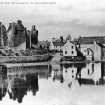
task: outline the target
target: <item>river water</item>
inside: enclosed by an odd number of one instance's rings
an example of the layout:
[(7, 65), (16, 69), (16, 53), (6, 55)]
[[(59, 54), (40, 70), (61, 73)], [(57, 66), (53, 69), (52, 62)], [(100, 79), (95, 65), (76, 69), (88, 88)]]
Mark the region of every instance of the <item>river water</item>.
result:
[(9, 67), (5, 65), (1, 65), (0, 68), (0, 105), (104, 105), (105, 103), (105, 63), (92, 63), (84, 64), (86, 63), (72, 64), (58, 64), (44, 65), (40, 65), (24, 67)]

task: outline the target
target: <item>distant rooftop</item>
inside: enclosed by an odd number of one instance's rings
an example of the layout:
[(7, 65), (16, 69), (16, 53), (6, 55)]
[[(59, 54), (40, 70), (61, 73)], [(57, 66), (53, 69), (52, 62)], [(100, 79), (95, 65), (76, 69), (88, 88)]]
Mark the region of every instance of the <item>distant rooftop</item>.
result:
[(61, 42), (60, 40), (55, 40), (57, 41), (53, 41), (53, 45), (56, 46), (62, 46), (66, 43), (65, 42)]
[(79, 40), (80, 43), (83, 44), (93, 44), (94, 42), (95, 41), (102, 44), (105, 44), (105, 36), (96, 36), (94, 37), (81, 37)]

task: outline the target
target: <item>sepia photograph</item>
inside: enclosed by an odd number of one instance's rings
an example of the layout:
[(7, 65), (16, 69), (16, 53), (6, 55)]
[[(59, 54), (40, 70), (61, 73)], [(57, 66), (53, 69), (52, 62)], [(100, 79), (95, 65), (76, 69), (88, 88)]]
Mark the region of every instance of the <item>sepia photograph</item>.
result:
[(0, 0), (0, 105), (105, 105), (105, 42), (105, 0)]

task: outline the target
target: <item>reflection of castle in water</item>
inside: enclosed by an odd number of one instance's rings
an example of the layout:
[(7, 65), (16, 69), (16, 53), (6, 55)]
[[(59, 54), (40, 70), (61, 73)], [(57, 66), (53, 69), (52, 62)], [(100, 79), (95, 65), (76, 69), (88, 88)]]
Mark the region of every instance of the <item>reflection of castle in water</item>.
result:
[(3, 97), (5, 97), (7, 90), (8, 83), (7, 82), (7, 74), (6, 76), (7, 72), (5, 71), (7, 71), (5, 66), (0, 66), (0, 99), (1, 101)]
[[(19, 68), (17, 67), (13, 68), (9, 68), (7, 71), (4, 65), (4, 67), (2, 66), (0, 66), (1, 69), (0, 72), (1, 70), (0, 75), (0, 99), (1, 101), (4, 96), (5, 98), (6, 93), (8, 93), (10, 98), (10, 99), (17, 100), (20, 104), (22, 101), (24, 96), (27, 95), (27, 92), (32, 92), (33, 95), (36, 95), (36, 93), (39, 89), (38, 80), (41, 76), (42, 75), (46, 75), (42, 77), (44, 78), (48, 78), (49, 75), (50, 77), (49, 73), (50, 73), (48, 68), (50, 67), (48, 66), (45, 67), (45, 65), (42, 70), (40, 66), (40, 70), (38, 70), (38, 66), (36, 67), (27, 68), (27, 69), (23, 67)], [(7, 72), (4, 71), (6, 70)]]
[(10, 97), (10, 99), (16, 100), (20, 103), (21, 103), (24, 96), (25, 95), (26, 95), (28, 91), (31, 91), (33, 94), (34, 96), (39, 89), (38, 82), (38, 74), (28, 74), (23, 78), (16, 77), (10, 78), (8, 78), (8, 93)]

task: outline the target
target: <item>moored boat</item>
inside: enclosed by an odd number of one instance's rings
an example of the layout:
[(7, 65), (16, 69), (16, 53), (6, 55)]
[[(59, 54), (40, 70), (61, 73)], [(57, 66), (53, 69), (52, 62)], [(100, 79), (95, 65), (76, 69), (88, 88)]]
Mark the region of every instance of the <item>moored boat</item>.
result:
[(48, 61), (50, 59), (50, 55), (48, 54), (42, 54), (44, 55), (40, 55), (26, 56), (0, 56), (0, 63), (26, 63), (39, 62)]

